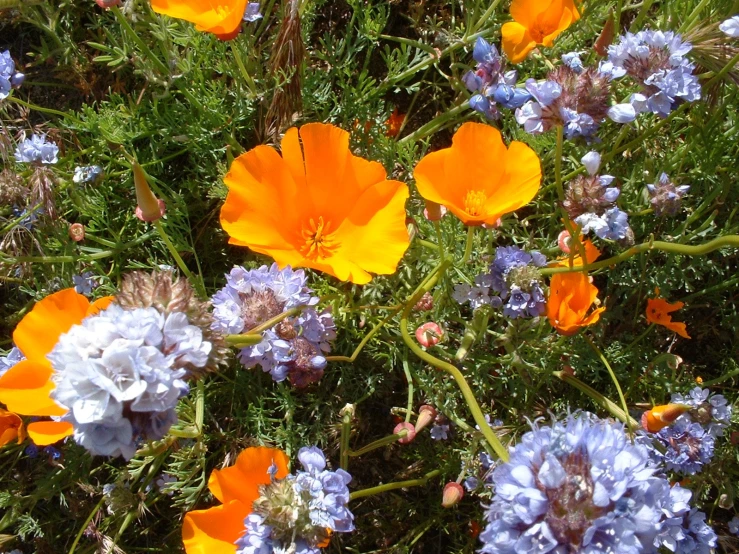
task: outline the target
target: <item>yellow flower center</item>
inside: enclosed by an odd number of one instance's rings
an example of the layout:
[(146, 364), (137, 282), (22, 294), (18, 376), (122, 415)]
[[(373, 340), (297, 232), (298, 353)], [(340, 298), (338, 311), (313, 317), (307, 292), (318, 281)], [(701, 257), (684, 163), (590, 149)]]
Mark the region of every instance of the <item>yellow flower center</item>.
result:
[(302, 226), (301, 237), (305, 240), (305, 244), (300, 248), (300, 252), (307, 258), (313, 260), (319, 258), (323, 259), (331, 256), (339, 245), (332, 237), (331, 221), (325, 222), (321, 215), (317, 221), (311, 217), (307, 225)]
[(472, 216), (478, 216), (482, 215), (485, 204), (487, 200), (487, 195), (482, 191), (469, 191), (466, 195), (464, 201), (464, 208), (467, 213)]

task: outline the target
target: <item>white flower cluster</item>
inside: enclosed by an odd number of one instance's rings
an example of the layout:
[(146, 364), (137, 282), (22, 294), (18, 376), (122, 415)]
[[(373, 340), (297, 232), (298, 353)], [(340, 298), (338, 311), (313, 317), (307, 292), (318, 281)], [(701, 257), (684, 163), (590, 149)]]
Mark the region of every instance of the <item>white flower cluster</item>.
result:
[(62, 336), (49, 357), (55, 372), (53, 379), (57, 387), (50, 395), (70, 412), (63, 418), (74, 424), (74, 439), (92, 453), (98, 455), (133, 457), (139, 441), (161, 439), (177, 419), (175, 409), (178, 399), (188, 392), (185, 364), (204, 367), (213, 344), (204, 340), (201, 329), (189, 323), (185, 313), (177, 312), (164, 315), (154, 308), (139, 308), (128, 311), (114, 304), (99, 314), (88, 318)]

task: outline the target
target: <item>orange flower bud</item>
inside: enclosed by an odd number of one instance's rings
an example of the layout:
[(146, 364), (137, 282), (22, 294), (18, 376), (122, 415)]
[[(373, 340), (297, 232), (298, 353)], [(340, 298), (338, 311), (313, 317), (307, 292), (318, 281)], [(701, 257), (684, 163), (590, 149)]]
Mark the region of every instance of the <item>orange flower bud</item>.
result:
[(165, 211), (165, 206), (164, 202), (156, 198), (150, 187), (145, 173), (142, 167), (136, 162), (133, 162), (133, 168), (135, 189), (137, 202), (136, 216), (143, 221), (150, 222), (156, 221), (164, 215)]
[(450, 482), (445, 485), (443, 490), (442, 505), (445, 508), (449, 508), (459, 503), (464, 496), (464, 488), (458, 483), (454, 482)]
[(69, 236), (73, 241), (78, 242), (84, 240), (85, 236), (85, 226), (79, 223), (74, 223), (69, 226), (68, 232)]
[(396, 434), (403, 430), (407, 430), (408, 434), (404, 437), (397, 441), (401, 444), (407, 444), (413, 441), (416, 435), (415, 427), (411, 424), (406, 422), (402, 422), (395, 426), (393, 433)]
[(415, 429), (416, 433), (420, 432), (424, 428), (436, 418), (437, 414), (437, 410), (433, 407), (429, 405), (423, 405), (420, 409), (418, 418), (416, 422)]
[(427, 348), (437, 344), (441, 339), (443, 335), (443, 331), (439, 325), (434, 322), (428, 322), (418, 327), (415, 333), (416, 338), (421, 345)]
[(671, 424), (681, 415), (691, 409), (690, 405), (680, 404), (671, 404), (655, 406), (650, 410), (643, 413), (641, 420), (642, 427), (647, 431), (654, 433)]

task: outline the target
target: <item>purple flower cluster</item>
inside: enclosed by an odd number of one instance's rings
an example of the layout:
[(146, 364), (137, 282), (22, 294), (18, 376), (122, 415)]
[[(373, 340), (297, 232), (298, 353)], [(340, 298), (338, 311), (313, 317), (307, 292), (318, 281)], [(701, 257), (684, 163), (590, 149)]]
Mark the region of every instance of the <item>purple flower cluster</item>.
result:
[(710, 394), (709, 390), (698, 387), (694, 387), (687, 396), (679, 394), (673, 394), (671, 398), (671, 403), (676, 403), (689, 405), (693, 408), (678, 419), (685, 419), (699, 423), (705, 426), (707, 433), (714, 437), (718, 437), (723, 435), (723, 431), (730, 423), (732, 409), (723, 395), (719, 394)]
[(470, 100), (470, 107), (484, 115), (488, 119), (493, 120), (500, 117), (496, 104), (512, 109), (520, 107), (531, 98), (531, 94), (525, 89), (516, 87), (517, 71), (504, 72), (504, 61), (496, 47), (480, 37), (476, 41), (473, 51), (473, 59), (478, 62), (475, 71), (468, 71), (462, 78), (466, 86), (470, 92), (478, 92)]
[(492, 473), (494, 496), (486, 514), (488, 525), (480, 536), (484, 544), (480, 552), (491, 554), (516, 554), (520, 552), (610, 554), (655, 554), (662, 545), (676, 552), (685, 552), (688, 546), (715, 545), (716, 535), (702, 520), (705, 516), (699, 512), (689, 512), (690, 491), (669, 485), (651, 464), (647, 449), (631, 442), (622, 425), (598, 419), (590, 413), (571, 414), (564, 422), (555, 422), (550, 426), (534, 426), (510, 452), (509, 462), (498, 465)]
[(295, 386), (302, 387), (320, 380), (327, 363), (324, 354), (330, 351), (330, 343), (336, 336), (334, 322), (329, 311), (319, 313), (313, 307), (319, 302), (306, 285), (307, 279), (303, 270), (293, 271), (289, 266), (282, 270), (274, 263), (269, 269), (266, 265), (252, 271), (237, 266), (228, 274), (226, 286), (214, 295), (212, 302), (214, 307), (214, 329), (226, 334), (236, 334), (249, 331), (292, 308), (302, 308), (298, 314), (284, 319), (270, 328), (263, 331), (261, 343), (241, 349), (239, 358), (244, 367), (251, 368), (259, 365), (278, 382), (288, 379)]
[[(354, 530), (353, 515), (347, 506), (350, 495), (347, 485), (351, 482), (351, 476), (342, 469), (327, 471), (324, 453), (316, 447), (303, 447), (299, 452), (298, 457), (304, 469), (280, 481), (274, 481), (262, 491), (262, 496), (255, 503), (255, 512), (245, 518), (245, 534), (236, 542), (238, 554), (271, 554), (275, 552), (294, 552), (298, 554), (319, 554), (320, 550), (317, 545), (326, 534), (326, 529), (330, 532), (350, 532)], [(287, 521), (282, 514), (288, 509), (292, 515)]]
[(491, 286), (498, 294), (503, 307), (504, 315), (513, 319), (521, 317), (536, 317), (542, 315), (546, 309), (546, 299), (543, 291), (538, 269), (546, 265), (546, 257), (537, 251), (527, 252), (515, 246), (496, 248), (496, 255), (491, 267)]
[(672, 182), (667, 174), (662, 172), (657, 183), (646, 185), (650, 195), (650, 202), (654, 209), (656, 215), (661, 216), (669, 216), (674, 217), (680, 209), (682, 197), (688, 192), (691, 186), (687, 185), (677, 186)]
[(649, 112), (665, 117), (681, 103), (695, 101), (701, 99), (701, 88), (697, 77), (693, 73), (695, 65), (686, 58), (686, 54), (693, 48), (689, 42), (683, 41), (681, 35), (668, 31), (641, 31), (635, 34), (628, 33), (620, 38), (619, 42), (610, 46), (608, 50), (608, 61), (601, 64), (600, 70), (615, 79), (628, 75), (634, 79), (641, 87), (641, 92), (632, 95), (630, 101), (636, 113)]
[(16, 161), (20, 163), (45, 164), (55, 164), (58, 160), (58, 156), (59, 148), (52, 142), (47, 142), (45, 134), (39, 135), (33, 134), (30, 139), (24, 139), (18, 146), (14, 154)]
[(25, 75), (15, 70), (15, 64), (8, 50), (0, 53), (0, 100), (3, 100), (9, 96), (11, 89), (20, 87), (24, 80)]

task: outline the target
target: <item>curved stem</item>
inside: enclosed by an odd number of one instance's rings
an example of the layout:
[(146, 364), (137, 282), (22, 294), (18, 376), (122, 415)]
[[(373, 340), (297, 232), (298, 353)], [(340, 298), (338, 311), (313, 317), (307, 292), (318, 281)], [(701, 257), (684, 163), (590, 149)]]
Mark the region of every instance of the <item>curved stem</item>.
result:
[[(610, 364), (607, 359), (591, 338), (587, 334), (583, 335), (590, 346), (606, 367), (617, 390), (624, 414), (628, 414), (628, 408), (625, 397), (619, 382)], [(633, 429), (628, 421), (626, 421), (627, 426), (633, 431)]]
[(377, 440), (355, 451), (350, 450), (345, 454), (349, 457), (357, 457), (379, 448), (393, 443), (407, 436), (409, 432), (407, 429), (402, 429), (397, 433), (393, 434)]
[(397, 312), (401, 306), (393, 307), (390, 313), (379, 323), (371, 330), (368, 332), (354, 351), (351, 356), (326, 356), (326, 361), (345, 362), (353, 363), (366, 345), (371, 339)]
[(739, 247), (739, 235), (726, 235), (712, 240), (701, 245), (686, 245), (661, 241), (651, 241), (634, 246), (616, 256), (583, 266), (567, 267), (551, 267), (543, 268), (540, 272), (544, 275), (577, 271), (590, 271), (607, 267), (619, 263), (645, 251), (656, 250), (677, 254), (693, 256), (702, 256), (726, 246)]
[(176, 248), (167, 234), (160, 220), (156, 220), (153, 224), (180, 269), (186, 277), (197, 289), (200, 294), (204, 297), (206, 296), (206, 291), (201, 279), (196, 279), (195, 277), (183, 261)]
[(622, 408), (591, 387), (565, 371), (554, 371), (553, 375), (587, 395), (602, 407), (614, 416), (626, 424), (630, 428), (637, 428), (639, 424), (634, 419), (629, 416), (628, 412), (624, 412)]
[(467, 238), (466, 242), (465, 251), (462, 259), (460, 263), (462, 265), (466, 264), (470, 259), (473, 247), (474, 239), (475, 226), (468, 226)]
[(441, 474), (441, 470), (434, 470), (426, 474), (423, 478), (404, 481), (389, 483), (361, 490), (350, 493), (350, 500), (355, 500), (364, 497), (370, 496), (392, 490), (416, 486), (423, 486), (430, 480)]

